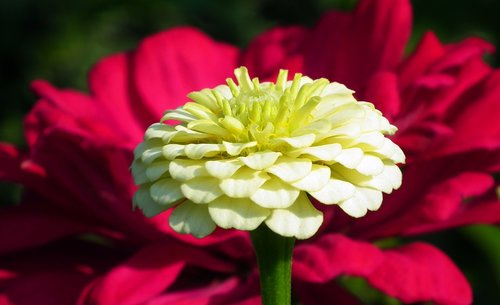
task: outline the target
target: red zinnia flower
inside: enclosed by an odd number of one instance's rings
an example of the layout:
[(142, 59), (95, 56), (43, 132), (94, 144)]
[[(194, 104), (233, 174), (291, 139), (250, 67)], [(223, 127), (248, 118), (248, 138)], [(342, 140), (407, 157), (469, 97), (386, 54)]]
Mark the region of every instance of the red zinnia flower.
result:
[(300, 243), (295, 250), (293, 273), (296, 293), (303, 304), (324, 304), (326, 299), (337, 299), (343, 304), (357, 304), (352, 297), (337, 286), (333, 279), (342, 274), (365, 277), (371, 285), (407, 303), (429, 301), (445, 305), (463, 305), (472, 303), (471, 291), (465, 278), (447, 256), (431, 245), (417, 242), (390, 249), (378, 249), (372, 242), (386, 237), (405, 236), (473, 223), (499, 223), (500, 209), (492, 173), (500, 171), (500, 125), (496, 121), (500, 116), (500, 74), (482, 61), (482, 55), (493, 50), (489, 44), (479, 39), (469, 39), (454, 45), (444, 45), (431, 33), (426, 34), (411, 56), (402, 56), (410, 31), (411, 8), (406, 0), (364, 0), (353, 13), (329, 13), (312, 30), (299, 27), (275, 28), (256, 38), (245, 52), (241, 52), (232, 46), (214, 41), (194, 28), (179, 28), (159, 33), (144, 40), (136, 51), (112, 56), (100, 61), (90, 74), (90, 95), (70, 90), (58, 90), (42, 80), (32, 84), (40, 99), (25, 120), (26, 137), (29, 148), (25, 153), (8, 144), (0, 144), (0, 179), (21, 183), (25, 187), (23, 202), (18, 206), (3, 208), (0, 218), (0, 251), (3, 256), (0, 266), (0, 304), (194, 304), (259, 304), (253, 253), (246, 235), (241, 232), (219, 230), (212, 236), (199, 240), (172, 232), (163, 214), (149, 220), (131, 209), (131, 197), (134, 189), (128, 169), (132, 159), (132, 149), (139, 142), (146, 127), (159, 119), (164, 109), (180, 106), (190, 91), (221, 84), (239, 64), (249, 67), (251, 74), (264, 79), (274, 77), (280, 68), (341, 82), (358, 92), (355, 97), (373, 102), (400, 130), (394, 139), (409, 156), (401, 189), (387, 197), (380, 211), (358, 220), (331, 210), (325, 211), (325, 221), (316, 238)]

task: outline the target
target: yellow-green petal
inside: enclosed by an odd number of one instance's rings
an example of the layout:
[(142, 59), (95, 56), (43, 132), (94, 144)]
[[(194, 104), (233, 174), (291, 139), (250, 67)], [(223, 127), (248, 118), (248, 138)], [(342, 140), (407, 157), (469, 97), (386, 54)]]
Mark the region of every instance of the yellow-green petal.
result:
[(290, 183), (294, 187), (298, 189), (310, 192), (314, 191), (318, 191), (322, 189), (328, 183), (330, 179), (331, 171), (329, 167), (315, 164), (313, 164), (310, 173), (301, 179)]
[(169, 225), (177, 232), (187, 234), (191, 234), (198, 238), (204, 237), (215, 231), (216, 225), (210, 216), (208, 210), (208, 205), (199, 205), (187, 200), (175, 208), (169, 218)]
[(164, 157), (168, 160), (173, 160), (178, 157), (181, 156), (185, 156), (184, 150), (186, 145), (172, 144), (168, 144), (164, 146), (163, 145), (162, 153)]
[(314, 161), (321, 161), (326, 162), (333, 161), (342, 151), (342, 146), (336, 142), (331, 144), (319, 145), (296, 150), (290, 152), (293, 154), (298, 154), (299, 156), (306, 155), (308, 156), (304, 156)]
[(274, 165), (266, 169), (266, 172), (271, 173), (275, 175), (284, 181), (289, 182), (296, 181), (303, 178), (310, 173), (312, 166), (311, 160), (303, 158), (298, 158), (280, 157)]
[(159, 180), (152, 184), (150, 190), (150, 195), (152, 199), (160, 205), (164, 205), (168, 207), (175, 203), (184, 197), (180, 189), (180, 182), (170, 178), (166, 178)]
[(323, 221), (323, 214), (314, 207), (304, 193), (301, 193), (293, 205), (285, 209), (274, 209), (269, 217), (265, 221), (266, 225), (273, 231), (283, 236), (291, 237), (295, 237), (298, 239), (307, 239), (316, 233)]
[(132, 174), (134, 179), (134, 184), (138, 185), (146, 183), (150, 181), (147, 176), (146, 173), (147, 168), (146, 167), (143, 163), (143, 162), (138, 159), (133, 162), (133, 163), (131, 167)]
[(266, 173), (260, 171), (256, 171), (246, 167), (242, 167), (244, 168), (239, 169), (236, 173), (229, 178), (222, 180), (219, 186), (221, 189), (227, 196), (235, 198), (242, 198), (249, 197), (270, 178)]
[(162, 156), (162, 148), (160, 147), (155, 147), (147, 149), (143, 153), (141, 159), (143, 163), (148, 164), (152, 163), (153, 161)]
[(192, 179), (196, 177), (205, 176), (209, 175), (205, 167), (205, 162), (197, 160), (181, 159), (175, 159), (170, 162), (169, 167), (169, 172), (172, 177), (173, 178), (180, 181), (186, 181)]
[(299, 195), (300, 191), (294, 187), (293, 187), (277, 178), (271, 178), (265, 182), (262, 186), (251, 195), (250, 199), (257, 204), (265, 208), (286, 208), (292, 205)]
[(203, 177), (197, 177), (182, 183), (180, 188), (185, 197), (197, 204), (203, 204), (208, 203), (214, 200), (222, 195), (223, 193), (219, 187), (219, 180), (215, 178)]
[(167, 173), (168, 173), (169, 169), (169, 161), (157, 161), (150, 164), (145, 171), (146, 178), (150, 181), (154, 181), (160, 178)]
[(231, 198), (226, 196), (222, 196), (208, 204), (209, 213), (215, 223), (222, 228), (228, 229), (233, 228), (241, 230), (254, 230), (267, 218), (270, 213), (269, 209), (262, 208), (247, 198)]
[(143, 214), (147, 217), (152, 217), (157, 215), (171, 207), (167, 205), (160, 204), (156, 201), (150, 196), (150, 189), (146, 186), (141, 186), (136, 192), (133, 197), (133, 206), (138, 207), (142, 210)]
[(221, 179), (225, 179), (230, 177), (239, 169), (244, 165), (240, 160), (236, 159), (230, 159), (226, 160), (222, 160), (208, 161), (205, 163), (205, 167), (208, 173), (212, 176)]
[(309, 194), (315, 198), (319, 201), (324, 204), (336, 204), (353, 196), (355, 192), (355, 187), (350, 183), (346, 181), (339, 179), (334, 178), (330, 178), (328, 182), (323, 188), (318, 191), (309, 192)]
[(243, 143), (234, 143), (223, 141), (223, 145), (228, 154), (232, 156), (236, 156), (240, 155), (243, 150), (257, 146), (257, 142), (255, 141)]
[(191, 159), (201, 159), (205, 157), (211, 157), (215, 156), (221, 152), (225, 150), (223, 145), (219, 144), (189, 144), (187, 145), (186, 145), (184, 150), (187, 157)]
[(274, 139), (271, 143), (271, 145), (276, 146), (282, 144), (286, 144), (291, 147), (294, 148), (301, 148), (308, 147), (313, 144), (316, 138), (314, 134), (311, 133), (292, 137), (282, 137)]
[(241, 161), (247, 166), (252, 169), (257, 170), (262, 170), (271, 166), (272, 166), (281, 155), (281, 153), (277, 152), (256, 152), (258, 153), (253, 153), (248, 156), (244, 157), (240, 157), (239, 160)]

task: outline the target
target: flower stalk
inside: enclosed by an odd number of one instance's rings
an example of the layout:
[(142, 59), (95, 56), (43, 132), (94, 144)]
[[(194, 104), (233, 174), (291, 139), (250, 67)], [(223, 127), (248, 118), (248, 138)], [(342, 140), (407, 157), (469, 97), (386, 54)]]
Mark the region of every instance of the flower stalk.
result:
[(295, 238), (291, 237), (285, 237), (278, 234), (269, 229), (266, 225), (262, 225), (251, 233), (251, 239), (257, 256), (260, 275), (260, 282), (262, 302), (263, 305), (291, 305), (291, 272), (292, 256)]

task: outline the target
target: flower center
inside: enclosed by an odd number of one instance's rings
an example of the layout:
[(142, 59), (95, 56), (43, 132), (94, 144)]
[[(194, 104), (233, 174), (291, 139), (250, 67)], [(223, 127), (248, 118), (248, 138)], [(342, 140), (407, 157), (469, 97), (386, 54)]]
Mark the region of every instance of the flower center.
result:
[(325, 78), (314, 81), (297, 73), (292, 81), (287, 82), (287, 70), (281, 70), (275, 83), (268, 82), (260, 83), (258, 78), (251, 79), (246, 68), (236, 69), (236, 78), (238, 85), (231, 79), (226, 79), (231, 94), (222, 94), (216, 90), (212, 90), (222, 111), (218, 113), (220, 117), (219, 121), (223, 126), (232, 131), (232, 139), (240, 142), (251, 141), (256, 141), (261, 149), (265, 149), (270, 140), (277, 137), (289, 136), (294, 130), (308, 122), (311, 112), (320, 101), (320, 94), (329, 82)]

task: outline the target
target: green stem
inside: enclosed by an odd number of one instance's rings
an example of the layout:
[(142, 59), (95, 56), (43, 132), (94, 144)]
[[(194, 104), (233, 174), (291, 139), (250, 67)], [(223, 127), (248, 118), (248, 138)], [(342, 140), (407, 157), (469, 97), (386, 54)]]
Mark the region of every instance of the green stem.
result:
[(271, 231), (267, 226), (263, 224), (258, 228), (251, 232), (251, 239), (257, 256), (260, 274), (260, 280), (262, 301), (262, 305), (291, 305), (291, 269), (292, 255), (295, 239), (288, 237), (284, 237)]

